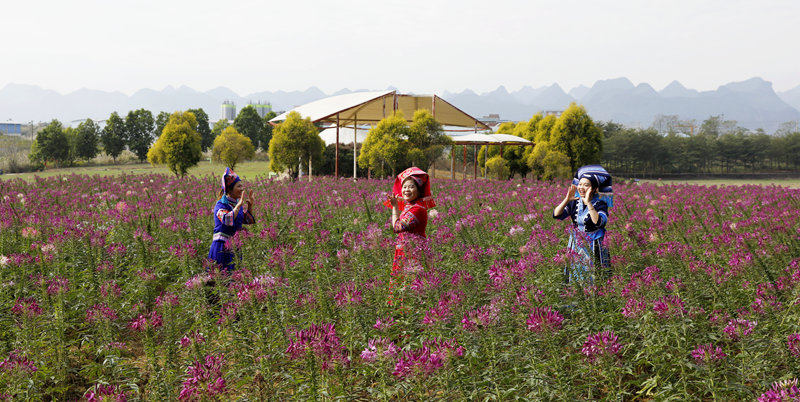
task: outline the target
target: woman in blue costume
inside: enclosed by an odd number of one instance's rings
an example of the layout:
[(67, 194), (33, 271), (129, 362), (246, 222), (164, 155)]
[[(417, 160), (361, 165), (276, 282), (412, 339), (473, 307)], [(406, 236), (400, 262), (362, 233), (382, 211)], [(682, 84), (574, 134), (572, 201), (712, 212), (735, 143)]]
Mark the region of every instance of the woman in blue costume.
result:
[(600, 165), (588, 165), (579, 169), (563, 200), (554, 208), (553, 217), (560, 220), (570, 217), (573, 224), (570, 233), (568, 247), (575, 255), (575, 260), (565, 266), (565, 282), (587, 280), (593, 283), (593, 277), (600, 273), (605, 277), (610, 276), (610, 265), (608, 249), (604, 246), (605, 229), (608, 222), (608, 210), (613, 204), (611, 196), (611, 177)]
[(252, 224), (256, 222), (251, 212), (254, 202), (252, 193), (247, 194), (244, 184), (236, 173), (227, 167), (222, 176), (222, 182), (219, 194), (221, 198), (216, 203), (213, 210), (214, 222), (214, 229), (213, 238), (209, 253), (208, 258), (215, 261), (223, 270), (230, 271), (236, 267), (233, 261), (233, 251), (225, 244), (237, 232), (242, 229), (243, 224)]

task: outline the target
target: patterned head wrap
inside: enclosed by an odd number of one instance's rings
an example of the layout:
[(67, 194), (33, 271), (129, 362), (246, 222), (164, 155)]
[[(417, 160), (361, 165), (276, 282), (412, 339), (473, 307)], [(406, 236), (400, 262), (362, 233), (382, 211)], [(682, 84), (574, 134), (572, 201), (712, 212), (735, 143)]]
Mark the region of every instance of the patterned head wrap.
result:
[(221, 183), (222, 185), (222, 189), (225, 194), (229, 193), (235, 184), (235, 183), (240, 181), (239, 176), (231, 169), (226, 167), (226, 168), (223, 174)]
[(592, 184), (598, 188), (598, 195), (601, 200), (605, 201), (610, 209), (613, 205), (613, 200), (612, 177), (601, 165), (587, 165), (579, 168), (573, 179), (573, 184), (577, 186), (581, 178), (587, 178)]
[[(434, 208), (436, 205), (431, 193), (429, 176), (426, 172), (416, 167), (410, 167), (399, 174), (395, 180), (392, 191), (395, 196), (402, 196), (402, 183), (409, 178), (413, 179), (417, 185), (420, 191), (420, 195), (416, 202), (421, 203), (426, 208)], [(387, 201), (383, 204), (391, 208), (391, 204)]]

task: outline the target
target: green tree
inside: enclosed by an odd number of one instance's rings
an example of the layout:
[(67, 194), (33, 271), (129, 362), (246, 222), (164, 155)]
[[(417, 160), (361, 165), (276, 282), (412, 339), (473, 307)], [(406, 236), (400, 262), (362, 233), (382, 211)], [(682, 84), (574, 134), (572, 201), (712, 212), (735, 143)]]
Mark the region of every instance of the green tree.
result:
[(69, 162), (70, 156), (70, 145), (69, 140), (62, 125), (59, 121), (54, 119), (51, 123), (42, 130), (39, 131), (31, 146), (31, 152), (28, 156), (32, 162), (41, 164), (54, 163), (60, 166), (64, 166)]
[(409, 145), (407, 140), (410, 129), (402, 113), (398, 111), (380, 121), (377, 125), (369, 130), (358, 158), (358, 165), (375, 170), (380, 177), (386, 174), (385, 166), (388, 165), (392, 177), (398, 171), (406, 167)]
[(189, 112), (175, 112), (171, 116), (161, 135), (156, 142), (150, 149), (147, 156), (148, 161), (154, 165), (164, 164), (177, 176), (183, 177), (190, 167), (194, 166), (198, 163), (202, 156), (201, 142), (202, 138), (196, 130), (197, 122), (193, 113)]
[(168, 112), (160, 111), (155, 120), (156, 127), (155, 129), (154, 136), (157, 138), (161, 136), (163, 129), (169, 121), (170, 115)]
[(321, 166), (323, 162), (322, 157), (324, 150), (324, 143), (319, 136), (317, 129), (308, 117), (304, 119), (296, 112), (290, 112), (285, 121), (275, 127), (273, 136), (269, 144), (268, 154), (270, 159), (270, 170), (277, 172), (288, 170), (292, 177), (297, 177), (300, 171), (299, 164), (307, 166), (309, 161), (314, 162)]
[(215, 137), (211, 135), (213, 134), (209, 125), (209, 118), (206, 112), (201, 108), (195, 109), (188, 109), (188, 111), (193, 113), (197, 120), (197, 130), (200, 134), (202, 139), (202, 151), (205, 152), (212, 147)]
[(250, 139), (241, 134), (233, 127), (228, 127), (213, 141), (212, 158), (213, 162), (220, 162), (233, 169), (239, 161), (251, 159), (255, 154), (255, 149)]
[(100, 136), (100, 140), (103, 146), (105, 153), (112, 157), (115, 163), (117, 158), (125, 148), (126, 140), (127, 142), (126, 134), (125, 121), (119, 116), (117, 112), (113, 112), (107, 120), (106, 125), (102, 131)]
[(425, 109), (420, 109), (415, 112), (410, 126), (408, 132), (409, 151), (407, 157), (408, 161), (413, 165), (420, 166), (426, 170), (437, 158), (442, 157), (445, 147), (452, 145), (452, 139), (444, 133), (442, 125), (433, 116), (429, 110)]
[(268, 147), (273, 135), (273, 125), (269, 121), (278, 115), (274, 111), (269, 111), (263, 118), (262, 128), (263, 126), (262, 132), (260, 137), (261, 141), (261, 149), (268, 148)]
[(486, 162), (486, 166), (487, 176), (492, 177), (499, 180), (508, 179), (510, 176), (510, 170), (507, 161), (503, 158), (498, 155), (491, 158)]
[(137, 155), (140, 161), (146, 160), (148, 151), (153, 143), (154, 138), (155, 121), (151, 112), (145, 109), (139, 109), (134, 111), (129, 112), (125, 120), (125, 128), (127, 136), (128, 148)]
[(262, 148), (268, 145), (262, 141), (262, 134), (264, 130), (263, 121), (254, 107), (250, 105), (248, 105), (241, 110), (236, 117), (233, 124), (237, 131), (251, 139), (252, 143), (257, 148)]
[(214, 123), (213, 127), (211, 132), (212, 138), (216, 139), (224, 130), (226, 128), (230, 125), (227, 119), (220, 119)]
[(602, 155), (602, 132), (594, 123), (583, 106), (578, 106), (573, 102), (557, 120), (552, 128), (549, 142), (553, 150), (563, 153), (570, 159), (571, 170), (575, 171), (578, 167), (588, 164), (599, 163)]
[(91, 119), (87, 119), (79, 124), (76, 130), (75, 136), (76, 142), (76, 158), (88, 161), (96, 157), (99, 151), (98, 147), (99, 143), (99, 128)]

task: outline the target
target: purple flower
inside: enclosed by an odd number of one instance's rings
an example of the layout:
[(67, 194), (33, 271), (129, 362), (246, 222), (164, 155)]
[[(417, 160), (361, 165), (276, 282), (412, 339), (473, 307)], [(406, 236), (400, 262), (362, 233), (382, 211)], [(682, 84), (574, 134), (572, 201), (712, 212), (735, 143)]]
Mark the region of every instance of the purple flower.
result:
[(617, 335), (612, 331), (603, 331), (588, 335), (587, 338), (582, 347), (582, 352), (589, 360), (593, 362), (600, 358), (605, 356), (612, 357), (618, 356), (621, 350), (622, 346), (619, 344)]
[(646, 310), (647, 306), (646, 302), (644, 300), (635, 298), (629, 298), (626, 303), (626, 306), (622, 310), (621, 314), (627, 318), (634, 318), (639, 316)]
[(549, 307), (538, 307), (533, 309), (533, 311), (529, 316), (526, 322), (528, 330), (535, 333), (541, 333), (552, 332), (560, 329), (564, 318), (559, 312), (553, 310)]
[(798, 379), (786, 380), (773, 383), (772, 389), (768, 390), (757, 399), (758, 402), (771, 402), (794, 401), (800, 401), (800, 389), (798, 389)]
[(788, 348), (792, 355), (796, 357), (800, 357), (800, 333), (795, 333), (787, 336), (787, 344)]
[(138, 332), (143, 332), (149, 329), (155, 329), (160, 328), (163, 324), (163, 320), (161, 315), (157, 311), (152, 311), (146, 317), (144, 314), (140, 314), (130, 322), (129, 326), (133, 331)]
[(383, 338), (377, 338), (368, 340), (368, 346), (361, 352), (361, 358), (366, 361), (371, 362), (387, 357), (395, 357), (399, 351), (399, 348), (390, 340)]
[(336, 305), (339, 307), (350, 305), (356, 305), (362, 303), (362, 292), (358, 288), (355, 282), (350, 281), (340, 285), (339, 290), (334, 296), (334, 300), (336, 300)]
[(55, 277), (49, 280), (47, 285), (47, 293), (51, 295), (61, 294), (69, 291), (69, 280), (63, 277), (59, 276), (55, 276)]
[(464, 350), (454, 338), (448, 341), (436, 339), (424, 342), (421, 348), (403, 352), (402, 356), (398, 360), (393, 371), (393, 375), (401, 379), (419, 375), (424, 376), (429, 375), (438, 369), (444, 366), (447, 361), (454, 356), (463, 356)]
[(112, 309), (103, 303), (92, 305), (92, 307), (86, 311), (86, 322), (93, 323), (97, 321), (115, 321), (117, 318), (117, 313)]
[(376, 323), (372, 327), (378, 330), (383, 330), (388, 328), (394, 325), (395, 323), (394, 318), (390, 316), (387, 317), (383, 319), (380, 318), (376, 319)]
[(719, 346), (715, 346), (711, 343), (706, 344), (702, 344), (698, 345), (691, 353), (692, 356), (695, 360), (698, 365), (703, 365), (716, 362), (722, 360), (726, 355)]
[(727, 325), (723, 330), (732, 340), (736, 341), (748, 335), (753, 331), (757, 324), (757, 321), (751, 321), (744, 319), (734, 319), (729, 321)]
[(32, 361), (15, 350), (10, 352), (8, 357), (0, 362), (0, 373), (8, 373), (14, 371), (24, 372), (28, 374), (31, 374), (37, 371), (37, 370)]
[(19, 298), (14, 305), (11, 310), (13, 314), (26, 316), (30, 318), (41, 315), (43, 311), (33, 297), (27, 298)]
[(493, 325), (498, 321), (500, 310), (500, 300), (496, 299), (489, 304), (483, 306), (478, 309), (466, 312), (461, 320), (463, 328), (469, 331), (473, 331)]
[(684, 307), (686, 305), (681, 298), (675, 295), (667, 295), (655, 301), (653, 309), (660, 318), (680, 317), (689, 311)]
[(213, 398), (226, 392), (226, 384), (223, 373), (224, 359), (224, 354), (217, 355), (207, 355), (204, 362), (196, 361), (186, 369), (188, 378), (183, 382), (179, 396), (179, 400), (202, 400), (207, 399), (216, 400), (220, 398)]
[(85, 396), (88, 402), (104, 402), (108, 401), (123, 402), (127, 401), (126, 393), (120, 390), (119, 386), (105, 385), (97, 384), (86, 392)]
[(304, 358), (310, 354), (321, 361), (321, 369), (326, 370), (332, 368), (336, 362), (340, 362), (346, 365), (349, 361), (348, 350), (343, 346), (335, 331), (335, 325), (324, 323), (320, 325), (311, 324), (309, 328), (305, 330), (296, 331), (285, 352), (292, 360)]

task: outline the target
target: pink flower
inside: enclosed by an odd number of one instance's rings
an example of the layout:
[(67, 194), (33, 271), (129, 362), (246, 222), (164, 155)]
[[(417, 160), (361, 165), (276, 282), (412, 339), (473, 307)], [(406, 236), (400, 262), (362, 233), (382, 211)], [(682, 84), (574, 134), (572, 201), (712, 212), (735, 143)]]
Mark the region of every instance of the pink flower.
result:
[(794, 401), (800, 401), (800, 389), (798, 389), (798, 379), (781, 381), (773, 383), (772, 389), (768, 390), (757, 399), (758, 402), (771, 402)]
[(24, 372), (30, 375), (31, 374), (37, 371), (37, 367), (34, 366), (33, 362), (26, 357), (20, 354), (18, 350), (10, 352), (8, 357), (0, 362), (0, 373), (9, 373), (15, 371)]
[(47, 293), (51, 295), (62, 294), (69, 291), (69, 280), (60, 276), (56, 276), (48, 281)]
[(42, 314), (42, 310), (34, 298), (31, 297), (27, 298), (19, 298), (16, 302), (10, 311), (14, 314), (26, 316), (31, 318)]
[(309, 328), (305, 330), (296, 331), (285, 352), (291, 360), (302, 359), (309, 355), (312, 355), (321, 361), (321, 368), (325, 370), (333, 368), (336, 362), (344, 364), (350, 363), (347, 349), (342, 345), (335, 331), (335, 325), (324, 323), (320, 325), (311, 324)]
[(372, 327), (378, 330), (382, 330), (387, 329), (395, 324), (394, 318), (390, 316), (387, 317), (381, 320), (380, 318), (376, 319), (376, 323)]
[(88, 391), (87, 391), (85, 395), (87, 402), (104, 402), (108, 401), (123, 402), (127, 402), (127, 395), (117, 386), (97, 384)]
[(687, 313), (688, 311), (684, 306), (685, 304), (681, 298), (675, 295), (667, 295), (655, 301), (653, 309), (657, 314), (661, 318), (679, 317)]
[(603, 331), (588, 335), (586, 340), (583, 345), (582, 352), (589, 360), (593, 362), (602, 357), (617, 357), (621, 350), (622, 346), (619, 344), (617, 335), (612, 331)]
[(788, 348), (792, 355), (796, 357), (800, 357), (800, 333), (795, 333), (787, 336), (787, 344)]
[(723, 330), (732, 340), (736, 341), (748, 335), (753, 331), (757, 324), (757, 321), (751, 321), (744, 319), (735, 319), (729, 321), (727, 325)]
[(695, 360), (698, 365), (703, 365), (716, 362), (722, 360), (726, 355), (719, 346), (715, 346), (710, 343), (708, 344), (702, 344), (698, 345), (691, 353), (692, 356)]
[(377, 338), (368, 340), (368, 346), (362, 351), (361, 356), (362, 359), (368, 362), (373, 362), (376, 360), (386, 357), (395, 357), (399, 351), (399, 348), (390, 340), (383, 338)]
[(543, 333), (555, 331), (561, 328), (564, 317), (558, 312), (553, 310), (549, 307), (538, 307), (533, 309), (533, 311), (529, 316), (526, 322), (528, 330), (535, 333)]
[(98, 304), (94, 304), (91, 308), (87, 310), (86, 317), (86, 322), (93, 323), (97, 321), (114, 321), (117, 319), (117, 315), (115, 311), (103, 303)]
[(224, 394), (227, 390), (223, 372), (223, 367), (225, 363), (223, 354), (217, 355), (206, 355), (204, 362), (195, 361), (187, 369), (187, 379), (183, 382), (181, 390), (179, 394), (179, 400), (216, 400), (220, 399), (218, 395)]
[(622, 310), (622, 315), (628, 318), (634, 318), (639, 316), (646, 310), (647, 306), (646, 302), (644, 300), (635, 298), (629, 298), (626, 303), (626, 306)]

